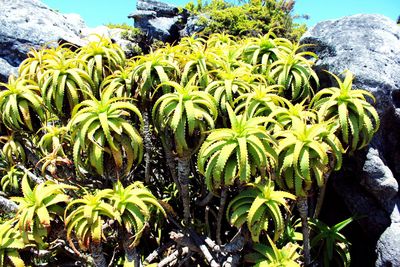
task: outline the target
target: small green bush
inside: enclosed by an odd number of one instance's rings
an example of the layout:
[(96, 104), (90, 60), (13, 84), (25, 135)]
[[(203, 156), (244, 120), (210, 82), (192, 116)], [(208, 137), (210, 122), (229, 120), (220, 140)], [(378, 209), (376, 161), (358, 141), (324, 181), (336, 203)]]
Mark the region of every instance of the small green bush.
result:
[(281, 36), (293, 40), (298, 40), (307, 29), (305, 24), (298, 24), (293, 21), (294, 17), (292, 14), (294, 3), (293, 1), (259, 0), (251, 0), (239, 5), (232, 4), (223, 0), (212, 0), (209, 4), (205, 4), (200, 0), (196, 3), (190, 2), (184, 7), (192, 13), (201, 16), (197, 24), (205, 26), (203, 34), (207, 36), (213, 33), (226, 33), (235, 36), (257, 36), (265, 34), (274, 28), (276, 33)]

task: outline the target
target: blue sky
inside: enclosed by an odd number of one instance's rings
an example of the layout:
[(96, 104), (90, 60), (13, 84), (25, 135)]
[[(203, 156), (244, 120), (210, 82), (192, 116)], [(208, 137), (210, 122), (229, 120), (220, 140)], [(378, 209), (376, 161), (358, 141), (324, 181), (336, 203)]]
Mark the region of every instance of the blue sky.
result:
[[(318, 22), (324, 20), (338, 18), (343, 16), (361, 13), (376, 13), (385, 15), (395, 21), (400, 14), (400, 0), (297, 0), (295, 6), (295, 14), (307, 14), (311, 17), (308, 21), (298, 20), (300, 22), (306, 22), (308, 26), (312, 26)], [(135, 0), (43, 0), (42, 1), (52, 8), (60, 11), (63, 13), (77, 13), (81, 15), (88, 26), (93, 27), (105, 24), (110, 22), (115, 23), (124, 23), (133, 24), (133, 20), (126, 18), (130, 13), (135, 10), (136, 4)], [(165, 2), (180, 6), (184, 6), (189, 0), (165, 0)]]

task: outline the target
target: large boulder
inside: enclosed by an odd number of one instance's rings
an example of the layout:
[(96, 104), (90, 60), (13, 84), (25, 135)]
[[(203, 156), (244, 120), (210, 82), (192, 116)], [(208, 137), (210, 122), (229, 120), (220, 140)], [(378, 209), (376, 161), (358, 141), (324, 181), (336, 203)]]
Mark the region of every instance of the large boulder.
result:
[(39, 48), (46, 44), (65, 42), (81, 45), (82, 42), (79, 36), (81, 28), (86, 27), (82, 19), (77, 15), (63, 15), (49, 8), (38, 0), (2, 0), (0, 11), (0, 81), (6, 81), (9, 75), (16, 72), (16, 69), (22, 60), (26, 58), (26, 54), (32, 48)]
[[(377, 250), (379, 256), (376, 266), (399, 266), (400, 253), (398, 246), (400, 235), (400, 229), (398, 225), (400, 200), (399, 191), (400, 166), (398, 163), (400, 159), (400, 27), (393, 21), (383, 15), (356, 15), (334, 20), (330, 20), (319, 23), (308, 31), (301, 39), (302, 43), (314, 44), (308, 48), (319, 56), (315, 69), (321, 78), (321, 87), (335, 86), (334, 79), (322, 70), (327, 70), (338, 75), (345, 70), (351, 70), (355, 75), (354, 88), (361, 88), (372, 92), (376, 99), (375, 106), (378, 111), (381, 121), (381, 127), (368, 148), (353, 155), (347, 159), (341, 172), (333, 175), (333, 185), (337, 192), (343, 199), (348, 208), (353, 214), (366, 215), (364, 219), (358, 220), (362, 228), (371, 241), (375, 242), (379, 239)], [(395, 238), (398, 245), (392, 245)]]
[(188, 16), (188, 12), (184, 9), (179, 8), (175, 6), (154, 0), (137, 0), (136, 10), (127, 17), (134, 19), (134, 26), (140, 29), (153, 38), (166, 42), (171, 42), (177, 41), (180, 37), (179, 31), (185, 27)]
[(0, 11), (0, 82), (6, 82), (10, 74), (16, 75), (19, 64), (26, 58), (29, 50), (33, 48), (38, 49), (46, 45), (52, 45), (56, 46), (63, 43), (71, 43), (78, 47), (86, 44), (91, 41), (99, 38), (95, 36), (103, 36), (111, 39), (122, 47), (128, 57), (133, 55), (135, 51), (140, 49), (135, 41), (124, 39), (125, 29), (121, 29), (115, 28), (111, 29), (105, 26), (101, 26), (93, 28), (88, 28), (82, 18), (77, 14), (62, 14), (48, 7), (38, 0), (2, 0), (2, 5)]
[(377, 257), (376, 266), (385, 267), (400, 266), (400, 235), (399, 237), (400, 229), (400, 223), (394, 223), (389, 227), (387, 228), (378, 241), (377, 248)]

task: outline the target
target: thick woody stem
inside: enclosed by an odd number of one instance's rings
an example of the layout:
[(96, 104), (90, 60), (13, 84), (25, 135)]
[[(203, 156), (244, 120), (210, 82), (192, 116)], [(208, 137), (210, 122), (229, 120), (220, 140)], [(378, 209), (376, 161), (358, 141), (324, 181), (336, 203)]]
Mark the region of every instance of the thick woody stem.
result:
[(93, 259), (94, 263), (96, 267), (107, 267), (106, 259), (105, 258), (103, 252), (101, 243), (99, 243), (91, 242), (90, 247), (91, 255)]
[(144, 147), (145, 151), (144, 151), (145, 171), (145, 181), (147, 184), (150, 183), (150, 166), (151, 156), (152, 142), (151, 137), (152, 137), (150, 129), (150, 125), (148, 108), (145, 107), (143, 110), (143, 121), (144, 125), (143, 127)]
[(24, 171), (27, 175), (34, 183), (39, 184), (43, 183), (46, 181), (41, 177), (39, 177), (37, 176), (29, 170), (23, 165), (19, 164), (18, 166), (17, 164), (17, 167)]
[(138, 253), (135, 247), (132, 246), (132, 241), (134, 237), (130, 234), (125, 231), (122, 231), (123, 235), (123, 246), (125, 253), (125, 260), (127, 264), (134, 264), (131, 266), (138, 267), (142, 266)]
[(160, 267), (169, 266), (173, 265), (170, 263), (176, 262), (179, 256), (182, 256), (187, 254), (188, 252), (189, 254), (189, 249), (188, 247), (184, 247), (184, 248), (177, 250), (176, 250), (171, 254), (167, 257), (163, 259), (163, 260), (159, 262), (157, 266)]
[(328, 169), (323, 175), (324, 179), (324, 184), (320, 190), (317, 200), (315, 210), (313, 214), (313, 218), (318, 218), (319, 215), (322, 208), (325, 196), (328, 179), (334, 169), (335, 160), (331, 155), (330, 159)]
[(169, 136), (165, 136), (162, 140), (162, 143), (164, 151), (167, 164), (171, 174), (171, 176), (177, 187), (179, 193), (181, 193), (181, 191), (177, 175), (176, 170), (176, 164), (174, 155), (172, 151), (172, 145), (170, 140), (171, 140)]
[(190, 209), (190, 199), (189, 184), (190, 162), (190, 157), (189, 156), (185, 157), (178, 158), (178, 178), (181, 190), (181, 198), (183, 203), (184, 221), (187, 226), (190, 221), (190, 216), (191, 218)]
[(225, 186), (224, 186), (221, 191), (221, 195), (220, 204), (218, 212), (217, 222), (216, 237), (217, 243), (218, 245), (222, 245), (221, 237), (221, 233), (222, 221), (227, 198), (227, 190)]
[(18, 205), (14, 202), (4, 197), (0, 196), (0, 206), (2, 211), (7, 213), (10, 212), (16, 212), (18, 209)]
[(308, 214), (308, 202), (307, 197), (299, 197), (297, 203), (297, 207), (301, 218), (302, 224), (303, 241), (304, 261), (305, 266), (310, 266), (311, 262), (310, 249), (310, 242), (308, 222), (307, 216)]

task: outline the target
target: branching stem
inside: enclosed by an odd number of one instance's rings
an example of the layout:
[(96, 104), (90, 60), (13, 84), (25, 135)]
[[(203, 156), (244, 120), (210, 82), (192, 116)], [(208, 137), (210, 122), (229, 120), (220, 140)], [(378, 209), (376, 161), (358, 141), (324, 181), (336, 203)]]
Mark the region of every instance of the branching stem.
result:
[(309, 231), (307, 215), (308, 215), (308, 208), (307, 197), (299, 197), (297, 201), (297, 206), (302, 223), (303, 242), (304, 262), (305, 266), (309, 266), (311, 263), (310, 248)]
[(227, 188), (224, 186), (221, 191), (221, 195), (220, 204), (218, 212), (217, 222), (216, 237), (217, 243), (218, 245), (222, 245), (221, 236), (222, 220), (224, 216), (224, 212), (227, 198)]
[(0, 204), (1, 210), (7, 213), (10, 212), (17, 212), (18, 208), (18, 205), (14, 202), (2, 196), (0, 196)]

